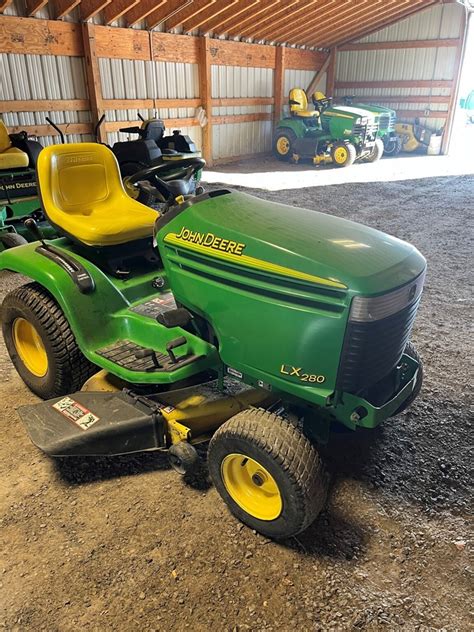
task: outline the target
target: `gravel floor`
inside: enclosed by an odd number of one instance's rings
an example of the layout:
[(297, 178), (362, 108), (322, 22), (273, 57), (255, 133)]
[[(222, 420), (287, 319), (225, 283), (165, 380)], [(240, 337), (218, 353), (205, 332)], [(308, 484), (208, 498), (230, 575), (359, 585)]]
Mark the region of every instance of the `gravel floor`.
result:
[[(111, 459), (51, 460), (36, 450), (29, 441), (15, 411), (19, 405), (35, 401), (12, 368), (2, 344), (0, 351), (1, 442), (0, 449), (0, 625), (9, 630), (239, 630), (472, 630), (472, 568), (469, 564), (472, 486), (472, 418), (469, 413), (471, 359), (470, 302), (471, 248), (474, 177), (464, 176), (385, 183), (351, 184), (274, 192), (250, 190), (255, 195), (342, 216), (373, 226), (414, 243), (429, 260), (429, 275), (413, 338), (424, 358), (426, 374), (424, 390), (412, 409), (371, 432), (336, 434), (324, 453), (334, 478), (327, 510), (307, 532), (284, 543), (273, 543), (242, 526), (228, 512), (204, 476), (188, 484), (169, 470), (165, 457), (151, 454)], [(9, 273), (0, 273), (0, 294), (4, 295), (21, 281)]]

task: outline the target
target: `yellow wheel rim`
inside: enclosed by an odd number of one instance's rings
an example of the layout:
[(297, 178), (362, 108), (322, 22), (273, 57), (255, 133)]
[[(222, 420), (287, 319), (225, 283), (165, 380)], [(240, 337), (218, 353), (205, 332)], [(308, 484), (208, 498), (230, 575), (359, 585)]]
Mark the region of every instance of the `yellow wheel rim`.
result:
[(16, 350), (21, 360), (28, 370), (34, 375), (38, 377), (44, 377), (48, 370), (48, 357), (43, 342), (36, 329), (30, 322), (23, 318), (16, 318), (13, 324), (13, 339)]
[(129, 178), (125, 177), (123, 180), (124, 187), (127, 194), (133, 199), (138, 199), (140, 193), (139, 189), (131, 184)]
[(286, 137), (282, 136), (283, 137), (278, 138), (276, 145), (277, 150), (280, 155), (286, 155), (289, 151), (290, 147), (290, 143)]
[(246, 512), (253, 517), (265, 521), (275, 520), (281, 513), (283, 505), (281, 495), (277, 483), (269, 472), (263, 466), (253, 459), (242, 454), (235, 453), (227, 455), (221, 465), (222, 478), (227, 491), (235, 502)]
[(348, 156), (348, 152), (346, 148), (341, 146), (342, 147), (337, 147), (335, 151), (334, 152), (334, 159), (338, 164), (342, 164), (346, 161)]

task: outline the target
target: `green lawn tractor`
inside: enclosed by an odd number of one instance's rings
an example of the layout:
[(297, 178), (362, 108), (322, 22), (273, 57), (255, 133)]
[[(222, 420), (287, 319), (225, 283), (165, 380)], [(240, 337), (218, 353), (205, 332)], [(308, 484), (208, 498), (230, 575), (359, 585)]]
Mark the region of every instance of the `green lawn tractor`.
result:
[[(188, 475), (200, 462), (195, 444), (208, 441), (208, 467), (213, 483), (234, 514), (246, 524), (269, 537), (282, 538), (299, 533), (313, 521), (324, 506), (328, 481), (316, 446), (327, 441), (336, 421), (352, 430), (372, 428), (407, 408), (420, 392), (423, 364), (409, 339), (422, 292), (426, 262), (414, 246), (370, 228), (337, 217), (283, 205), (225, 189), (184, 196), (185, 182), (159, 180), (169, 197), (159, 213), (126, 195), (116, 160), (106, 145), (82, 144), (46, 147), (39, 156), (38, 180), (44, 212), (62, 237), (45, 241), (38, 230), (38, 241), (0, 253), (0, 267), (29, 277), (32, 281), (7, 295), (2, 306), (3, 336), (12, 362), (28, 387), (45, 401), (19, 409), (33, 442), (51, 456), (122, 454), (154, 450), (168, 451), (172, 467)], [(203, 166), (196, 158), (195, 171)]]
[(383, 143), (378, 137), (378, 118), (371, 111), (350, 107), (330, 107), (331, 100), (318, 91), (311, 96), (315, 109), (309, 111), (307, 97), (305, 91), (299, 88), (291, 89), (289, 96), (290, 116), (280, 120), (275, 130), (273, 138), (273, 153), (280, 160), (297, 162), (301, 159), (311, 159), (315, 165), (331, 163), (338, 167), (351, 166), (356, 160), (375, 162), (381, 158), (384, 148)]
[(378, 137), (382, 140), (384, 147), (383, 156), (394, 156), (400, 153), (402, 146), (401, 140), (396, 131), (396, 126), (397, 118), (395, 110), (385, 107), (377, 105), (357, 104), (353, 104), (355, 96), (344, 96), (343, 100), (344, 106), (353, 106), (371, 112), (377, 116), (379, 126)]
[(4, 123), (0, 119), (0, 250), (25, 244), (31, 237), (24, 223), (26, 218), (33, 217), (41, 226), (49, 238), (54, 235), (54, 231), (47, 225), (37, 195), (35, 166), (39, 153), (42, 148), (40, 144), (28, 138), (25, 131), (10, 135)]

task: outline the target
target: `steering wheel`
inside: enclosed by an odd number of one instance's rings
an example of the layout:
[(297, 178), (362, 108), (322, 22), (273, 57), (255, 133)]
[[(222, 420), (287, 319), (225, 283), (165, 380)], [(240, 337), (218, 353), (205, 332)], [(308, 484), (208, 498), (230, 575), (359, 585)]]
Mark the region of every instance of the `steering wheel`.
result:
[(322, 111), (331, 105), (332, 97), (326, 97), (323, 99), (315, 99), (312, 95), (312, 100), (315, 107), (320, 113)]
[(149, 167), (139, 171), (123, 180), (130, 186), (135, 187), (145, 192), (152, 194), (155, 199), (164, 202), (173, 202), (175, 198), (181, 195), (188, 195), (192, 193), (192, 179), (194, 175), (204, 167), (206, 163), (204, 159), (196, 157), (165, 161), (155, 166)]

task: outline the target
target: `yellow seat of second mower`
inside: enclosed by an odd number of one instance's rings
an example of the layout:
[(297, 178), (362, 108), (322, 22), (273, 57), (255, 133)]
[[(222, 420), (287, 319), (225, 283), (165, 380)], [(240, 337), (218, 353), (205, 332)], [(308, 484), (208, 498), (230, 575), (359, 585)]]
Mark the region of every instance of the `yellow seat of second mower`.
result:
[(27, 154), (18, 148), (12, 146), (12, 143), (9, 136), (8, 131), (3, 121), (0, 121), (0, 170), (28, 167), (29, 163), (29, 158)]
[(38, 183), (44, 210), (50, 222), (67, 235), (89, 246), (101, 247), (117, 245), (152, 236), (154, 224), (158, 216), (157, 212), (128, 196), (124, 189), (117, 161), (113, 153), (106, 146), (95, 143), (80, 143), (74, 144), (49, 146), (42, 150), (39, 156), (37, 165)]

